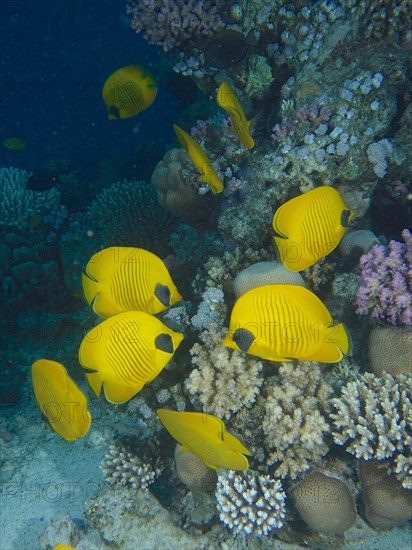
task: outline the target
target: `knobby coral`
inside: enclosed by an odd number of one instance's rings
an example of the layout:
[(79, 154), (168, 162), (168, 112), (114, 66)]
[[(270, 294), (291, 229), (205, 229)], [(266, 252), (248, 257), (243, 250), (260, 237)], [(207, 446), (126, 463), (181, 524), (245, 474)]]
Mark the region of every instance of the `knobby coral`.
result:
[(379, 319), (394, 325), (412, 326), (412, 233), (406, 229), (402, 233), (404, 243), (392, 240), (387, 246), (381, 245), (376, 245), (360, 258), (361, 273), (359, 279), (359, 286), (357, 294), (357, 313), (364, 315), (369, 314), (372, 319)]
[(327, 409), (328, 401), (333, 392), (331, 387), (324, 381), (321, 368), (316, 362), (300, 362), (296, 365), (283, 363), (279, 370), (279, 380), (275, 379), (273, 386), (268, 388), (268, 395), (265, 406), (265, 415), (263, 423), (263, 429), (266, 436), (265, 447), (270, 453), (266, 464), (275, 466), (276, 475), (283, 478), (288, 476), (293, 480), (299, 474), (318, 462), (329, 450), (327, 439), (330, 428), (323, 410)]
[(231, 529), (239, 533), (266, 535), (275, 529), (281, 528), (286, 515), (285, 510), (285, 496), (280, 481), (272, 478), (267, 475), (260, 475), (251, 469), (246, 472), (238, 473), (231, 471), (219, 473), (216, 491), (217, 505), (220, 515), (220, 519)]
[(145, 39), (151, 44), (161, 46), (164, 51), (178, 48), (191, 40), (198, 40), (209, 36), (218, 30), (224, 28), (224, 23), (219, 13), (220, 2), (208, 0), (135, 0), (128, 3), (128, 13), (131, 17), (131, 27), (138, 33), (142, 32)]
[(393, 376), (388, 373), (384, 373), (379, 377), (371, 373), (366, 373), (359, 376), (358, 380), (350, 382), (342, 388), (340, 397), (331, 399), (335, 412), (331, 413), (333, 428), (332, 434), (336, 444), (346, 446), (346, 450), (358, 458), (383, 460), (392, 459), (388, 466), (405, 487), (411, 486), (412, 462), (411, 450), (412, 444), (412, 403), (411, 399), (412, 375), (403, 375)]
[(160, 473), (160, 469), (153, 470), (151, 466), (142, 462), (138, 457), (124, 448), (116, 445), (111, 445), (102, 462), (101, 466), (105, 479), (112, 484), (117, 484), (130, 487), (134, 489), (146, 489), (155, 479)]
[(254, 403), (258, 394), (263, 381), (261, 373), (263, 366), (261, 362), (241, 352), (231, 350), (223, 346), (224, 331), (215, 324), (211, 324), (209, 329), (202, 332), (200, 336), (203, 344), (195, 343), (191, 349), (192, 363), (196, 367), (191, 373), (185, 383), (186, 388), (193, 398), (198, 398), (205, 412), (214, 414), (222, 418), (228, 419), (234, 413), (244, 406), (248, 407)]

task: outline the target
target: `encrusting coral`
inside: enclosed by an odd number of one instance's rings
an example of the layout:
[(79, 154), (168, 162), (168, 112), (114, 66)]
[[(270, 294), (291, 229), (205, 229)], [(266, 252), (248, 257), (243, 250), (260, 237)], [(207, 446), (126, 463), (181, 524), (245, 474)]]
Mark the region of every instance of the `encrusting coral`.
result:
[(218, 476), (218, 481), (216, 490), (217, 506), (220, 513), (220, 520), (237, 533), (266, 535), (275, 529), (280, 529), (286, 516), (285, 507), (285, 495), (280, 481), (272, 478), (268, 475), (260, 475), (251, 469), (246, 472), (238, 473), (231, 471), (222, 471)]
[(354, 500), (352, 495), (345, 483), (340, 479), (314, 470), (304, 477), (292, 491), (292, 498), (297, 510), (302, 518), (311, 529), (316, 532), (329, 535), (342, 533), (353, 525), (356, 519), (356, 510)]
[(112, 484), (117, 484), (130, 487), (134, 489), (146, 489), (155, 479), (160, 473), (159, 469), (153, 470), (151, 466), (142, 462), (138, 457), (124, 448), (116, 445), (111, 445), (101, 464), (101, 469), (107, 481)]
[(380, 460), (393, 459), (393, 463), (391, 468), (404, 487), (410, 486), (412, 470), (410, 466), (411, 460), (412, 436), (412, 403), (411, 399), (412, 375), (402, 375), (394, 376), (386, 372), (380, 377), (371, 373), (366, 373), (359, 376), (357, 380), (348, 383), (341, 388), (341, 397), (332, 399), (332, 404), (335, 411), (330, 414), (332, 421), (332, 433), (335, 443), (346, 446), (346, 450), (357, 457), (366, 460), (375, 459)]
[(374, 327), (369, 334), (369, 353), (370, 367), (374, 374), (381, 376), (383, 372), (388, 372), (393, 375), (402, 374), (412, 374), (412, 329), (407, 327)]
[(224, 330), (216, 324), (211, 324), (208, 329), (202, 332), (200, 336), (202, 344), (195, 343), (191, 349), (192, 362), (195, 367), (185, 382), (185, 386), (190, 395), (200, 401), (203, 411), (227, 419), (242, 407), (248, 407), (254, 403), (259, 392), (263, 381), (261, 374), (263, 366), (262, 362), (241, 352), (231, 350), (223, 346)]
[(181, 445), (177, 444), (175, 448), (175, 462), (177, 473), (179, 478), (192, 492), (197, 494), (207, 492), (213, 491), (216, 485), (217, 477), (216, 471), (209, 467), (200, 459), (188, 450), (183, 450)]
[(326, 436), (330, 433), (330, 428), (323, 410), (327, 411), (329, 399), (333, 393), (332, 388), (325, 382), (321, 367), (317, 363), (300, 361), (296, 364), (288, 363), (282, 364), (279, 370), (279, 379), (275, 378), (272, 385), (267, 390), (263, 428), (266, 438), (264, 444), (269, 453), (267, 464), (274, 467), (276, 476), (295, 479), (297, 475), (320, 461), (325, 456), (329, 449), (329, 443)]

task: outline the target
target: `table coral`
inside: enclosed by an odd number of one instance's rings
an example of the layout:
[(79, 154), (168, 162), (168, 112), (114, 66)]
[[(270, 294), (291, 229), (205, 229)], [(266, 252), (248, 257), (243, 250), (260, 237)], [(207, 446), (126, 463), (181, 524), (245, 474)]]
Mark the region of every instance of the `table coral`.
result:
[(333, 392), (332, 388), (323, 380), (322, 369), (317, 363), (300, 361), (296, 364), (284, 363), (279, 369), (279, 380), (274, 379), (273, 385), (267, 389), (263, 427), (266, 437), (264, 444), (269, 454), (267, 461), (267, 465), (274, 468), (276, 475), (283, 478), (288, 477), (295, 479), (297, 475), (320, 461), (325, 456), (329, 449), (329, 444), (327, 439), (330, 429), (324, 410), (328, 408), (328, 402)]

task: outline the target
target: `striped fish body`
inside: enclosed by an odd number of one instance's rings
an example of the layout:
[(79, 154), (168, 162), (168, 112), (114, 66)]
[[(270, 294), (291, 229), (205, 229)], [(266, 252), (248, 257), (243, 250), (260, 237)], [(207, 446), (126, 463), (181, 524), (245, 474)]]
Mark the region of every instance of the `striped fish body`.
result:
[(68, 441), (73, 441), (86, 435), (91, 425), (91, 415), (88, 409), (87, 397), (78, 387), (68, 374), (64, 366), (58, 362), (46, 359), (40, 359), (33, 363), (31, 372), (34, 394), (41, 411), (51, 427), (59, 436)]
[(240, 350), (267, 360), (276, 361), (289, 361), (293, 359), (308, 360), (323, 362), (338, 362), (349, 350), (349, 337), (343, 324), (334, 325), (331, 315), (319, 298), (303, 286), (274, 284), (257, 287), (248, 291), (238, 299), (232, 311), (228, 336), (224, 340), (223, 344), (233, 349)]
[(136, 115), (149, 107), (154, 100), (157, 94), (157, 85), (156, 81), (149, 71), (145, 70), (141, 65), (128, 65), (117, 70), (109, 76), (104, 85), (102, 91), (102, 96), (107, 108), (109, 119), (128, 118)]
[(161, 421), (172, 437), (182, 445), (182, 450), (188, 450), (196, 456), (211, 468), (216, 469), (220, 467), (236, 470), (246, 470), (250, 465), (245, 455), (251, 455), (250, 451), (234, 436), (226, 431), (223, 421), (219, 418), (209, 414), (197, 412), (180, 412), (164, 409), (158, 409), (157, 413)]
[(275, 212), (272, 224), (276, 235), (274, 239), (279, 252), (280, 260), (286, 269), (290, 271), (301, 271), (313, 265), (336, 248), (343, 236), (354, 213), (345, 204), (339, 193), (334, 188), (327, 186), (321, 186), (290, 200), (284, 204)]
[(138, 310), (153, 314), (160, 313), (181, 299), (180, 295), (163, 261), (154, 254), (144, 249), (131, 247), (110, 247), (97, 253), (89, 260), (82, 278), (83, 289), (87, 301), (98, 315), (105, 318), (129, 310)]
[(113, 316), (93, 328), (84, 338), (79, 349), (79, 360), (81, 365), (90, 371), (86, 376), (91, 387), (96, 395), (100, 396), (102, 385), (107, 401), (118, 404), (126, 402), (142, 389), (144, 385), (154, 379), (171, 359), (184, 336), (170, 329), (154, 316), (140, 311), (128, 311)]

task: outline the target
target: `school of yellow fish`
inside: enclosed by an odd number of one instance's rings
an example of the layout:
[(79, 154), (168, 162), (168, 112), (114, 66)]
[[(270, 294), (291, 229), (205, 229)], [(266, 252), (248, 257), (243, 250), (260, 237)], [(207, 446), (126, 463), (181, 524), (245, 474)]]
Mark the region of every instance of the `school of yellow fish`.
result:
[[(183, 335), (171, 329), (155, 316), (182, 299), (163, 261), (154, 254), (144, 249), (129, 247), (111, 247), (95, 253), (89, 260), (82, 276), (83, 293), (87, 302), (98, 316), (104, 319), (86, 334), (79, 347), (79, 362), (86, 371), (86, 379), (94, 394), (99, 397), (103, 388), (106, 400), (114, 404), (125, 403), (159, 375), (172, 358), (183, 339)], [(239, 297), (232, 310), (229, 329), (222, 345), (271, 361), (307, 360), (329, 363), (338, 362), (350, 351), (349, 334), (342, 323), (334, 324), (330, 313), (320, 299), (304, 286), (273, 284), (253, 288)], [(354, 215), (336, 190), (327, 186), (321, 186), (290, 200), (279, 207), (273, 217), (274, 239), (282, 265), (290, 271), (301, 271), (314, 264), (336, 248)], [(227, 431), (221, 418), (201, 412), (180, 412), (158, 408), (157, 415), (166, 429), (185, 451), (190, 451), (212, 469), (248, 470), (250, 452), (239, 440)], [(42, 413), (53, 430), (68, 442), (86, 436), (92, 421), (86, 396), (70, 377), (63, 364), (47, 359), (41, 359), (32, 364), (32, 381), (35, 397)], [(132, 65), (118, 70), (107, 79), (102, 92), (109, 118), (128, 118), (147, 108), (156, 98), (157, 85), (153, 76), (139, 65)], [(223, 184), (207, 155), (196, 141), (179, 127), (174, 125), (176, 136), (200, 173), (200, 181), (209, 185), (214, 194), (222, 192)], [(230, 114), (233, 127), (241, 142), (250, 149), (254, 146), (250, 125), (239, 101), (227, 82), (222, 82), (217, 93), (217, 103)]]

